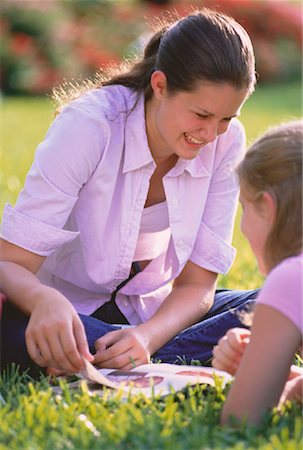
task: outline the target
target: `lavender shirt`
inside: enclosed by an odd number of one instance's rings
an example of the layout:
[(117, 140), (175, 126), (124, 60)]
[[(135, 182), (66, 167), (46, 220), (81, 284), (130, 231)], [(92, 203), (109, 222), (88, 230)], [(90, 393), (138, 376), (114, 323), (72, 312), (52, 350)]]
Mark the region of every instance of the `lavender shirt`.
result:
[[(91, 91), (68, 105), (52, 124), (43, 142), (38, 146), (33, 164), (15, 206), (5, 205), (1, 230), (2, 239), (47, 258), (36, 275), (42, 282), (57, 289), (71, 301), (79, 313), (90, 314), (108, 300), (118, 284), (128, 277), (138, 238), (141, 218), (148, 191), (150, 179), (156, 167), (147, 142), (143, 96), (129, 115), (124, 112), (133, 107), (135, 98), (133, 91), (121, 86), (113, 86)], [(233, 170), (244, 150), (245, 138), (243, 127), (237, 119), (233, 119), (227, 131), (213, 142), (204, 147), (194, 160), (179, 159), (163, 180), (168, 209), (171, 234), (167, 251), (159, 256), (122, 288), (116, 299), (117, 304), (131, 324), (142, 323), (152, 316), (171, 290), (171, 281), (179, 275), (188, 260), (215, 273), (226, 273), (234, 260), (235, 250), (230, 246), (238, 196), (238, 183)]]
[(265, 304), (277, 310), (287, 317), (298, 329), (301, 334), (303, 334), (303, 319), (302, 312), (303, 290), (303, 254), (285, 259), (270, 272), (260, 293), (257, 300), (257, 303)]

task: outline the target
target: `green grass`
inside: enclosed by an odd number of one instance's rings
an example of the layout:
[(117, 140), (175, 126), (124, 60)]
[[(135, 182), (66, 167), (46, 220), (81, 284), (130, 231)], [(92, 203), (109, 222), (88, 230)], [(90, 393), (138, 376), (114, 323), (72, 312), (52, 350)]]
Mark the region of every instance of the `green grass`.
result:
[[(198, 387), (161, 399), (131, 398), (127, 401), (121, 401), (118, 393), (114, 398), (106, 399), (90, 395), (84, 387), (80, 390), (70, 391), (65, 386), (61, 396), (52, 394), (46, 380), (32, 381), (24, 374), (20, 376), (13, 371), (0, 378), (0, 450), (28, 449), (32, 450), (83, 449), (149, 449), (153, 450), (164, 449), (185, 450), (196, 449), (228, 449), (295, 450), (302, 447), (302, 424), (301, 409), (293, 404), (287, 405), (282, 416), (271, 410), (258, 428), (244, 425), (236, 429), (219, 426), (219, 416), (226, 393), (219, 385), (215, 388)], [(0, 191), (0, 216), (6, 201), (14, 203), (32, 161), (34, 150), (45, 134), (52, 119), (52, 104), (44, 99), (12, 98), (4, 99), (1, 106)], [(290, 85), (261, 86), (243, 108), (242, 120), (247, 129), (248, 143), (270, 126), (302, 115), (301, 106), (301, 87), (299, 83)], [(240, 213), (239, 212), (235, 229), (234, 244), (239, 251), (232, 269), (227, 276), (220, 277), (220, 285), (232, 288), (253, 288), (262, 285), (262, 278), (258, 275), (256, 263), (248, 245), (239, 230)]]
[(24, 376), (18, 377), (10, 375), (9, 380), (0, 380), (0, 387), (2, 406), (0, 410), (0, 449), (39, 449), (43, 450), (64, 449), (82, 449), (123, 450), (144, 449), (157, 450), (167, 449), (172, 450), (225, 449), (296, 450), (300, 447), (302, 424), (300, 407), (289, 403), (284, 409), (282, 417), (275, 411), (268, 413), (260, 426), (256, 427), (243, 424), (237, 428), (219, 426), (219, 416), (226, 394), (218, 383), (216, 388), (207, 389), (205, 386), (189, 388), (183, 392), (169, 395), (163, 399), (156, 398), (150, 399), (138, 396), (121, 402), (119, 392), (113, 397), (102, 398), (89, 393), (85, 385), (78, 390), (70, 391), (64, 383), (62, 395), (53, 394), (44, 381), (32, 383)]

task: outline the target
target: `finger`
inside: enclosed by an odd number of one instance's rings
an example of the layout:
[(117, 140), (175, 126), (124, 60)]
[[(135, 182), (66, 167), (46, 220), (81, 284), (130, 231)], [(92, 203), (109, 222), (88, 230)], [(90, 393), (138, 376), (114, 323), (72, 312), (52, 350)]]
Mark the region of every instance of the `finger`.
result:
[(225, 337), (220, 340), (217, 346), (215, 346), (213, 350), (213, 354), (217, 357), (219, 357), (222, 355), (231, 360), (235, 359), (237, 357), (238, 353), (231, 347), (228, 339), (226, 335)]
[(142, 364), (144, 364), (144, 362), (141, 362), (138, 360), (135, 361), (132, 357), (131, 362), (129, 362), (124, 366), (121, 367), (121, 370), (128, 370), (135, 369), (141, 365)]
[(81, 321), (76, 319), (73, 323), (73, 329), (76, 345), (78, 350), (81, 355), (89, 361), (92, 362), (94, 358), (89, 349), (89, 348), (85, 332), (84, 327)]
[(129, 368), (127, 369), (135, 368), (133, 367), (137, 365), (133, 363), (135, 361), (130, 355), (129, 351), (128, 351), (124, 353), (102, 362), (103, 363), (99, 363), (101, 367), (106, 368), (111, 368), (122, 369)]
[(84, 365), (83, 359), (77, 348), (76, 341), (73, 332), (71, 324), (65, 328), (61, 330), (59, 336), (61, 345), (66, 359), (66, 363), (69, 368), (68, 370), (65, 365), (64, 369), (71, 372), (76, 372), (82, 369)]
[(104, 344), (102, 340), (101, 342), (100, 339), (96, 341), (95, 344), (96, 353), (102, 353), (106, 348), (105, 342)]
[(119, 341), (123, 337), (123, 333), (120, 332), (123, 330), (117, 330), (109, 332), (97, 340), (95, 345), (97, 349), (99, 346), (103, 349), (111, 346), (115, 343)]
[(237, 337), (233, 336), (230, 336), (226, 335), (219, 343), (219, 350), (227, 357), (233, 360), (239, 359), (242, 355), (245, 349), (237, 340)]
[[(70, 352), (64, 352), (62, 346), (59, 336), (55, 329), (51, 330), (48, 327), (43, 334), (38, 335), (38, 332), (32, 331), (30, 328), (26, 330), (25, 336), (28, 350), (31, 357), (36, 364), (43, 367), (53, 367), (59, 370), (62, 370), (73, 373), (79, 370), (72, 365), (69, 361)], [(65, 328), (61, 328), (61, 333), (65, 333)], [(81, 363), (83, 364), (82, 358)]]
[[(65, 372), (70, 373), (74, 373), (79, 370), (78, 366), (75, 366), (71, 360), (72, 349), (66, 350), (62, 341), (62, 331), (60, 334), (56, 333), (51, 336), (49, 341), (49, 345), (51, 349), (52, 353), (52, 360), (48, 362), (48, 367), (54, 367)], [(81, 359), (81, 364), (83, 364), (82, 357)]]
[(232, 347), (236, 350), (242, 351), (246, 346), (249, 341), (250, 334), (251, 334), (249, 330), (238, 328), (233, 328), (235, 329), (228, 330), (226, 334), (226, 336), (229, 342), (231, 347)]
[(39, 349), (39, 347), (35, 345), (29, 353), (31, 358), (35, 363), (41, 367), (47, 367), (47, 362), (44, 358), (42, 354)]
[(95, 357), (95, 362), (102, 365), (111, 361), (116, 358), (120, 355), (126, 354), (127, 352), (131, 353), (132, 347), (130, 340), (126, 338), (124, 338), (111, 346), (102, 351), (97, 353)]
[(49, 344), (46, 339), (42, 338), (41, 337), (37, 343), (38, 348), (41, 355), (46, 363), (47, 366), (48, 364), (48, 363), (52, 361), (52, 353)]
[(234, 375), (238, 367), (239, 366), (235, 364), (228, 359), (223, 358), (225, 357), (219, 357), (221, 358), (214, 357), (212, 361), (212, 366), (216, 369), (225, 371), (231, 374), (232, 375)]
[(137, 355), (137, 357), (130, 355), (129, 356), (129, 361), (127, 365), (122, 367), (123, 370), (129, 370), (134, 369), (138, 367), (143, 364), (149, 364), (150, 362), (150, 354), (144, 352)]
[(35, 363), (41, 367), (46, 367), (46, 362), (42, 355), (36, 342), (30, 330), (26, 330), (25, 334), (25, 338), (27, 350), (30, 357)]
[(222, 351), (223, 344), (214, 347), (213, 352), (214, 357), (212, 361), (212, 365), (216, 368), (222, 370), (229, 371), (227, 372), (231, 373), (231, 371), (235, 371), (238, 366), (238, 364), (239, 358), (231, 357), (231, 356), (230, 352), (226, 354), (226, 352)]
[[(136, 345), (136, 341), (134, 339), (132, 335), (118, 332), (114, 331), (115, 332), (108, 333), (112, 335), (110, 336), (106, 335), (101, 338), (97, 344), (97, 352), (98, 356), (102, 362), (117, 356), (121, 354), (126, 352)], [(106, 348), (103, 348), (105, 344)]]

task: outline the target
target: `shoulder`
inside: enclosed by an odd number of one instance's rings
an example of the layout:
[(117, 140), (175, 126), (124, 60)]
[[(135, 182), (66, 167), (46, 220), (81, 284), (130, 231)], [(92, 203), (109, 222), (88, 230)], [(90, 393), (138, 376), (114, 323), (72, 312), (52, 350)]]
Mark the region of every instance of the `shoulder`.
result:
[(240, 120), (236, 118), (233, 118), (230, 125), (229, 130), (228, 130), (231, 135), (236, 136), (240, 136), (245, 137), (245, 130), (244, 126)]
[(302, 298), (302, 274), (303, 262), (302, 253), (300, 255), (288, 258), (284, 260), (271, 271), (266, 280), (257, 300), (257, 303), (266, 304), (278, 310), (291, 320), (301, 331), (302, 327), (301, 320)]
[(123, 86), (117, 85), (106, 86), (91, 90), (85, 93), (73, 101), (62, 110), (63, 115), (67, 113), (76, 117), (85, 117), (87, 120), (100, 122), (101, 119), (106, 120), (115, 120), (121, 117), (122, 113), (128, 112), (132, 108), (135, 103), (136, 97), (136, 93), (132, 90)]
[(216, 171), (219, 167), (224, 170), (228, 170), (231, 176), (234, 169), (244, 156), (246, 147), (246, 136), (244, 127), (238, 119), (234, 118), (230, 124), (227, 131), (219, 136), (212, 142), (206, 145), (200, 153), (197, 159), (201, 159), (205, 167), (209, 168), (209, 161), (212, 161), (212, 167), (211, 172)]
[(122, 86), (109, 86), (103, 88), (91, 90), (77, 98), (65, 107), (55, 119), (51, 125), (46, 135), (44, 140), (39, 146), (36, 155), (37, 162), (42, 156), (52, 158), (52, 153), (60, 154), (62, 159), (66, 154), (66, 161), (73, 161), (78, 158), (80, 164), (83, 159), (90, 161), (91, 170), (94, 170), (109, 142), (118, 134), (123, 134), (123, 126), (121, 126), (121, 120), (125, 122), (124, 113), (134, 101), (134, 95), (133, 91)]
[(230, 142), (238, 141), (242, 143), (246, 141), (246, 136), (245, 129), (243, 125), (237, 118), (233, 118), (231, 121), (229, 126), (226, 132), (221, 135), (217, 138), (219, 142), (224, 141), (225, 143), (229, 141)]
[(245, 129), (242, 123), (238, 119), (234, 118), (231, 122), (229, 127), (227, 131), (218, 138), (218, 142), (217, 146), (219, 150), (226, 149), (229, 153), (233, 153), (235, 154), (244, 156), (244, 154), (246, 147), (246, 136)]
[(290, 257), (284, 260), (279, 264), (275, 267), (272, 270), (268, 276), (263, 289), (273, 285), (273, 284), (279, 286), (280, 289), (288, 289), (290, 284), (295, 287), (299, 289), (302, 282), (303, 253), (296, 256)]
[(231, 122), (226, 132), (219, 136), (217, 138), (213, 143), (216, 153), (219, 158), (223, 157), (225, 160), (226, 156), (229, 159), (239, 158), (243, 157), (245, 152), (246, 146), (246, 136), (245, 129), (242, 123), (238, 119), (234, 118)]

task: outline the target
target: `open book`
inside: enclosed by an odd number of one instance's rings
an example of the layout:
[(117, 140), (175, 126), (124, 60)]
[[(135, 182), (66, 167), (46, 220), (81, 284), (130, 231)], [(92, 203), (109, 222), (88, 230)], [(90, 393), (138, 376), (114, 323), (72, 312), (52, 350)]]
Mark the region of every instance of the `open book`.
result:
[(164, 396), (172, 392), (180, 391), (189, 385), (204, 384), (215, 386), (216, 379), (220, 379), (224, 387), (227, 382), (232, 381), (232, 376), (225, 372), (208, 367), (198, 366), (167, 364), (165, 363), (147, 364), (139, 366), (127, 371), (112, 369), (97, 369), (85, 359), (85, 368), (80, 372), (81, 377), (85, 379), (94, 386), (94, 390), (98, 390), (98, 385), (104, 386), (116, 390), (122, 390), (124, 395), (142, 393), (148, 397), (160, 395)]

